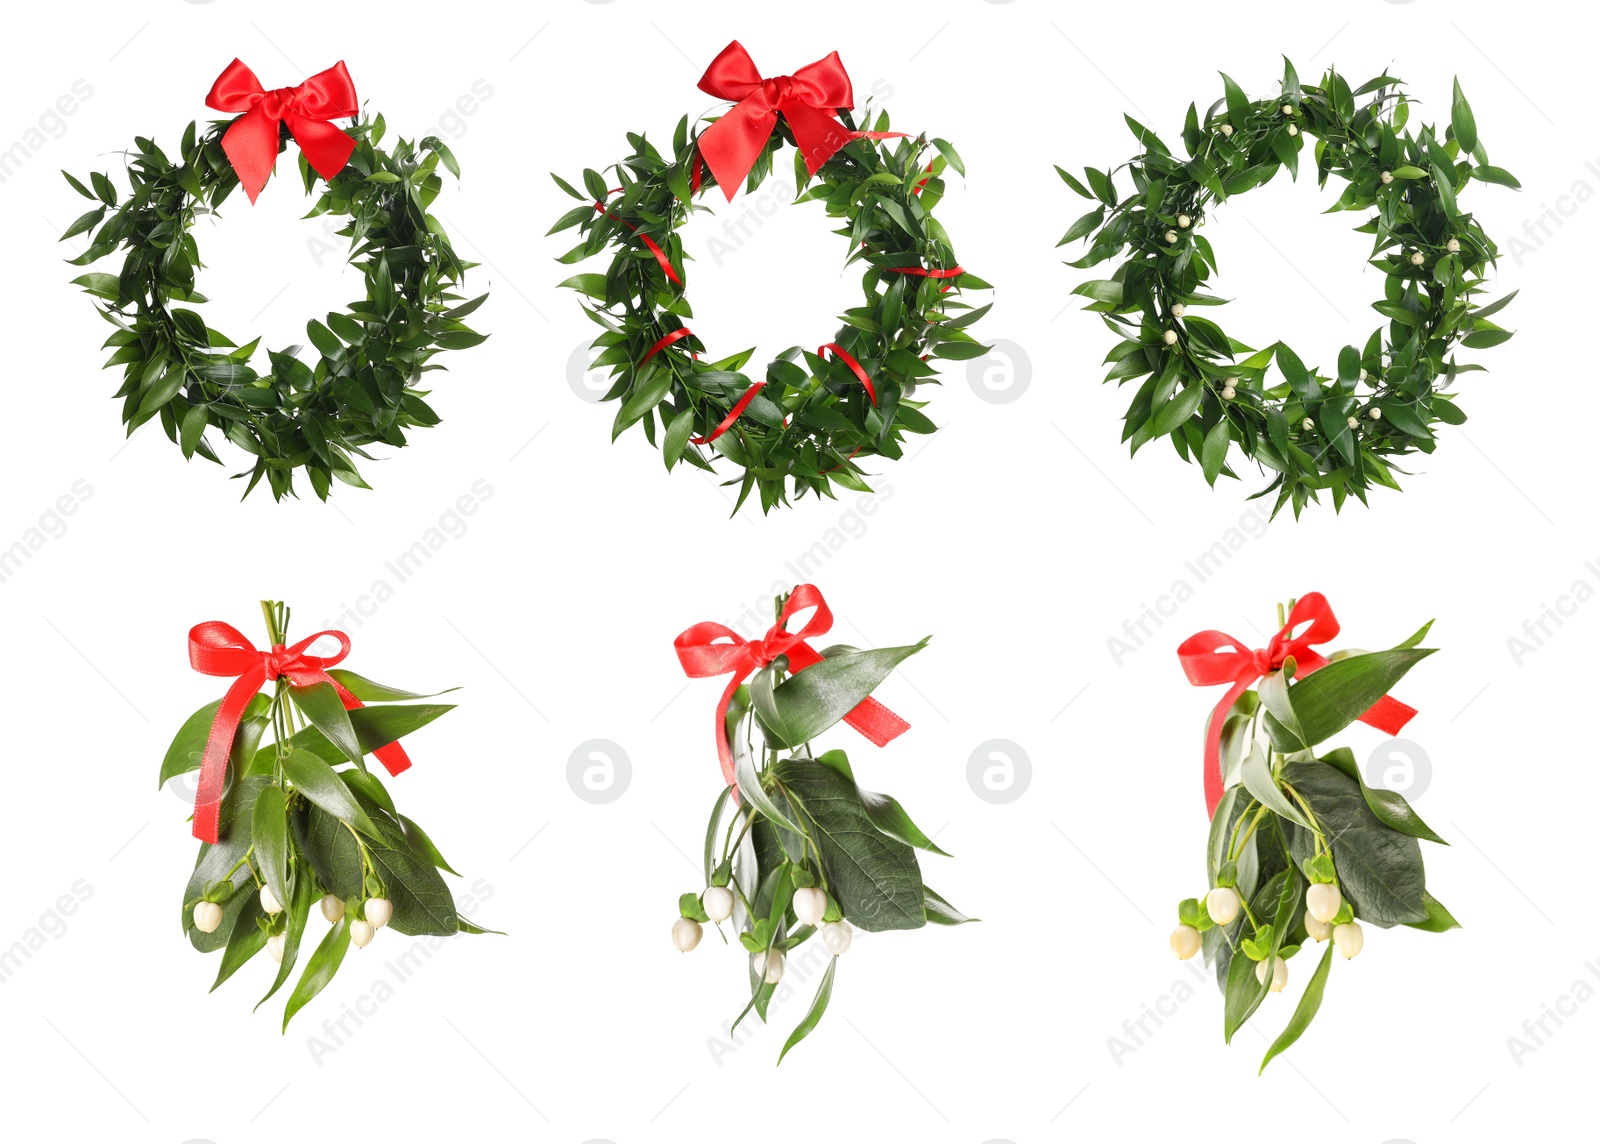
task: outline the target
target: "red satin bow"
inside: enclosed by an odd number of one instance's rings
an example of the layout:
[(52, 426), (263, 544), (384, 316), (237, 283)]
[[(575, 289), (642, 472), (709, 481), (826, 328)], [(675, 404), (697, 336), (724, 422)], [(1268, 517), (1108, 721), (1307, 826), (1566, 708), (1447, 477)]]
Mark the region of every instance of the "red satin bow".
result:
[[(1272, 637), (1266, 649), (1250, 650), (1235, 638), (1213, 629), (1195, 634), (1178, 647), (1178, 656), (1187, 677), (1194, 686), (1231, 685), (1214, 709), (1207, 725), (1204, 767), (1204, 785), (1208, 816), (1213, 814), (1224, 793), (1220, 759), (1220, 744), (1225, 719), (1235, 700), (1265, 675), (1281, 668), (1288, 657), (1295, 658), (1297, 680), (1327, 665), (1329, 661), (1311, 647), (1329, 641), (1338, 635), (1341, 628), (1322, 593), (1312, 593), (1297, 601), (1284, 627)], [(1395, 736), (1418, 712), (1386, 694), (1360, 717), (1360, 721)], [(1299, 636), (1292, 636), (1295, 629), (1310, 622)]]
[(248, 67), (236, 58), (218, 77), (207, 96), (206, 105), (214, 110), (240, 114), (224, 135), (221, 144), (252, 204), (272, 174), (279, 149), (279, 122), (285, 123), (311, 166), (329, 180), (342, 171), (356, 145), (352, 138), (328, 120), (337, 117), (358, 115), (359, 106), (353, 81), (343, 60), (294, 87), (266, 90)]
[[(736, 790), (734, 755), (727, 738), (726, 713), (736, 690), (749, 675), (782, 654), (788, 657), (790, 672), (798, 672), (821, 661), (822, 657), (806, 642), (808, 637), (820, 636), (830, 630), (834, 619), (819, 589), (810, 584), (798, 585), (787, 601), (778, 620), (760, 640), (750, 642), (723, 625), (705, 621), (688, 628), (675, 639), (675, 647), (685, 674), (694, 679), (732, 674), (716, 710), (716, 741), (725, 782)], [(904, 720), (869, 696), (847, 714), (844, 721), (880, 748), (910, 728)], [(798, 632), (788, 632), (784, 627), (794, 613), (813, 608), (815, 612)], [(731, 642), (713, 642), (725, 638)]]
[[(325, 670), (344, 660), (352, 646), (346, 633), (328, 630), (314, 634), (291, 646), (275, 645), (269, 653), (258, 650), (241, 632), (224, 622), (212, 621), (193, 626), (189, 634), (189, 655), (192, 668), (206, 675), (236, 677), (222, 701), (212, 723), (202, 760), (193, 820), (193, 836), (211, 844), (218, 841), (219, 815), (228, 759), (240, 719), (250, 700), (266, 683), (283, 675), (299, 688), (323, 682), (331, 683), (347, 711), (364, 706)], [(372, 752), (394, 776), (412, 764), (397, 740)], [(331, 657), (305, 655), (306, 648), (325, 635), (340, 642), (340, 651)]]
[(697, 85), (703, 92), (737, 104), (699, 136), (699, 150), (730, 203), (773, 132), (779, 111), (785, 116), (811, 175), (856, 135), (837, 122), (837, 109), (854, 107), (852, 84), (836, 51), (788, 76), (763, 78), (742, 45), (734, 40), (714, 59)]

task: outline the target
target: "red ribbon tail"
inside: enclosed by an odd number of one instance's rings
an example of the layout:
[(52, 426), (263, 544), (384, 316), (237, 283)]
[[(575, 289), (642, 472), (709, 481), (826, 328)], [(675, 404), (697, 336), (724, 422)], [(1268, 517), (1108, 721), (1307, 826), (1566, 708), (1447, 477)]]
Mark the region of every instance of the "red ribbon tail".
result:
[(339, 127), (330, 122), (301, 114), (290, 114), (285, 117), (291, 133), (310, 165), (327, 180), (331, 180), (343, 170), (356, 146), (355, 141)]
[(1386, 695), (1380, 699), (1360, 717), (1361, 721), (1390, 735), (1398, 735), (1405, 726), (1418, 713), (1415, 708)]
[[(403, 747), (397, 739), (371, 752), (385, 767), (390, 775), (394, 776), (408, 769), (412, 765)], [(333, 677), (324, 673), (321, 680), (331, 683), (342, 703), (347, 711), (363, 708), (364, 704)]]
[(736, 671), (730, 680), (716, 709), (716, 739), (720, 764), (726, 785), (732, 789), (737, 800), (737, 785), (734, 753), (727, 732), (727, 712), (733, 698), (742, 682), (742, 675)]
[(219, 840), (220, 806), (226, 781), (226, 770), (233, 742), (241, 717), (250, 700), (266, 681), (265, 667), (254, 667), (237, 677), (223, 699), (214, 718), (203, 754), (196, 794), (192, 831), (194, 837), (213, 845)]
[(911, 728), (908, 723), (881, 703), (869, 696), (847, 714), (844, 721), (876, 746), (881, 748)]
[(1203, 777), (1208, 819), (1212, 817), (1225, 792), (1220, 755), (1221, 738), (1227, 715), (1238, 698), (1250, 687), (1252, 680), (1246, 679), (1234, 683), (1224, 697), (1214, 708), (1207, 725)]
[(826, 162), (852, 139), (852, 134), (829, 111), (806, 104), (794, 102), (783, 106), (783, 112), (789, 123), (798, 147), (804, 157), (808, 172), (814, 176)]
[(278, 122), (257, 105), (234, 121), (223, 136), (222, 147), (251, 203), (255, 202), (273, 172), (279, 147)]

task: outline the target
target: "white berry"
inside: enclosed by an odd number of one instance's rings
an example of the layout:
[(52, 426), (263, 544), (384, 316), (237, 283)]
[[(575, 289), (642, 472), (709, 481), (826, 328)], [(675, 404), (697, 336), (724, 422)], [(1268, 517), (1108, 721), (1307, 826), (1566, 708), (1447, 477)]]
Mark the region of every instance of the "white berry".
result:
[(1170, 947), (1177, 958), (1181, 960), (1189, 960), (1201, 949), (1201, 937), (1198, 929), (1185, 924), (1181, 924), (1172, 931), (1169, 940)]
[(1171, 307), (1171, 312), (1174, 318), (1182, 317), (1185, 312), (1185, 308), (1183, 304), (1179, 303), (1174, 303)]
[(1347, 425), (1352, 430), (1359, 428), (1359, 422), (1357, 418), (1353, 416), (1347, 417)]
[(1369, 409), (1368, 416), (1375, 421), (1381, 419), (1382, 415), (1381, 409), (1375, 406)]
[(263, 885), (260, 890), (259, 897), (261, 908), (267, 915), (275, 915), (282, 911), (284, 907), (278, 902), (269, 885)]
[(1415, 266), (1422, 266), (1425, 260), (1424, 256), (1420, 250), (1411, 254), (1410, 259), (1411, 264)]
[(816, 887), (802, 887), (794, 891), (792, 904), (797, 920), (803, 925), (816, 925), (821, 919), (827, 908), (827, 897), (824, 891)]
[(1174, 345), (1178, 340), (1178, 336), (1176, 332), (1170, 329), (1163, 332), (1163, 340), (1166, 345)]
[[(1269, 988), (1269, 992), (1280, 992), (1285, 988), (1288, 978), (1287, 962), (1282, 957), (1275, 957), (1273, 961), (1271, 970), (1272, 978)], [(1266, 982), (1267, 962), (1257, 962), (1256, 969), (1257, 982)]]
[(720, 923), (731, 916), (734, 906), (734, 895), (727, 887), (715, 886), (708, 888), (702, 895), (701, 901), (702, 907), (712, 922)]
[(1366, 382), (1368, 378), (1368, 373), (1366, 369), (1362, 368), (1359, 372), (1359, 381)]
[(1223, 387), (1220, 397), (1224, 400), (1230, 401), (1235, 399), (1236, 395), (1236, 390), (1232, 385)]
[(375, 928), (368, 922), (361, 919), (355, 919), (350, 922), (349, 930), (350, 940), (359, 948), (363, 948), (370, 943), (375, 934)]
[(284, 956), (286, 937), (286, 933), (279, 933), (269, 936), (267, 943), (267, 949), (274, 962), (281, 964)]
[[(1342, 896), (1337, 886), (1331, 883), (1317, 883), (1308, 887), (1305, 897), (1308, 913), (1322, 922), (1330, 922), (1338, 913), (1342, 904)], [(1354, 419), (1350, 420), (1354, 428)]]
[(1352, 958), (1361, 952), (1364, 942), (1364, 935), (1360, 924), (1353, 921), (1333, 927), (1333, 944), (1346, 959)]
[(1230, 124), (1224, 123), (1219, 125), (1218, 129), (1224, 137), (1230, 137), (1234, 129)]
[(215, 931), (221, 924), (223, 917), (223, 910), (219, 904), (207, 901), (201, 901), (194, 906), (193, 915), (194, 926), (201, 932), (209, 934)]
[(1314, 429), (1314, 423), (1309, 417), (1302, 420), (1302, 428), (1306, 431), (1310, 431)]
[(758, 953), (755, 957), (755, 971), (762, 976), (763, 981), (767, 984), (776, 984), (781, 981), (785, 967), (785, 960), (782, 951), (775, 949)]
[(343, 900), (330, 893), (323, 896), (320, 903), (321, 911), (326, 921), (331, 924), (335, 923), (344, 916), (345, 909)]
[(1327, 922), (1316, 919), (1308, 909), (1304, 915), (1303, 921), (1309, 937), (1319, 943), (1328, 939), (1331, 934), (1331, 927)]
[(1287, 133), (1292, 137), (1298, 135), (1298, 128), (1295, 124), (1290, 124), (1287, 129)]
[(702, 929), (699, 923), (693, 919), (680, 917), (673, 924), (671, 934), (674, 946), (681, 952), (689, 952), (697, 946), (701, 938)]
[(1447, 241), (1446, 246), (1447, 251), (1451, 253), (1458, 253), (1461, 248), (1459, 240), (1452, 238)]
[(1191, 218), (1187, 214), (1181, 213), (1177, 217), (1177, 224), (1179, 228), (1188, 228), (1191, 224)]
[(849, 950), (853, 939), (853, 928), (848, 922), (842, 920), (825, 923), (819, 931), (823, 943), (833, 956), (838, 956)]
[(1169, 244), (1176, 243), (1178, 236), (1174, 231), (1168, 230), (1164, 235), (1164, 241)]
[(1381, 182), (1386, 185), (1390, 184), (1394, 181), (1394, 177), (1391, 171), (1385, 169), (1380, 175)]
[(375, 929), (380, 929), (387, 925), (392, 917), (393, 909), (392, 902), (385, 898), (369, 898), (364, 905), (363, 912), (366, 919)]
[(1207, 913), (1216, 924), (1229, 925), (1239, 913), (1241, 906), (1240, 896), (1233, 887), (1218, 887), (1211, 890), (1206, 897)]

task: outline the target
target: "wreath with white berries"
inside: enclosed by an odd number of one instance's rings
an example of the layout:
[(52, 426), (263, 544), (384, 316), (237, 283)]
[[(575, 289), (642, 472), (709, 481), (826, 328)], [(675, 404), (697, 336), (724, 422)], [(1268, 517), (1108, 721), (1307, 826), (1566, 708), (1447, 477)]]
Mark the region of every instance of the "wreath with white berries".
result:
[[(1089, 253), (1068, 265), (1085, 269), (1129, 251), (1115, 275), (1076, 286), (1120, 340), (1107, 356), (1109, 382), (1143, 380), (1126, 413), (1122, 438), (1133, 452), (1158, 437), (1168, 437), (1184, 461), (1198, 461), (1209, 485), (1233, 472), (1230, 448), (1276, 475), (1254, 498), (1277, 492), (1273, 514), (1291, 504), (1295, 515), (1327, 490), (1337, 512), (1351, 494), (1363, 502), (1374, 485), (1398, 489), (1396, 458), (1435, 450), (1435, 424), (1461, 424), (1467, 417), (1453, 399), (1458, 375), (1484, 367), (1456, 362), (1454, 350), (1494, 347), (1513, 336), (1490, 319), (1515, 296), (1476, 306), (1498, 248), (1458, 199), (1471, 180), (1518, 188), (1511, 173), (1489, 164), (1469, 105), (1456, 81), (1449, 124), (1442, 135), (1430, 125), (1406, 132), (1410, 106), (1399, 80), (1385, 73), (1354, 89), (1331, 68), (1317, 86), (1303, 86), (1287, 58), (1279, 98), (1253, 101), (1224, 73), (1225, 94), (1202, 115), (1191, 103), (1182, 134), (1185, 155), (1174, 154), (1150, 129), (1124, 116), (1144, 151), (1126, 164), (1134, 189), (1119, 195), (1112, 172), (1086, 168), (1087, 184), (1058, 167), (1069, 187), (1100, 204), (1071, 225), (1061, 244), (1088, 237)], [(1193, 310), (1226, 302), (1204, 288), (1218, 267), (1212, 247), (1197, 231), (1213, 206), (1262, 185), (1284, 168), (1295, 178), (1308, 135), (1320, 188), (1334, 175), (1348, 184), (1331, 210), (1371, 212), (1356, 231), (1374, 236), (1370, 263), (1384, 273), (1385, 293), (1372, 307), (1389, 320), (1361, 348), (1343, 347), (1333, 377), (1309, 366), (1282, 340), (1257, 352)], [(1282, 381), (1266, 378), (1275, 362)]]
[[(634, 153), (611, 168), (616, 186), (592, 168), (582, 173), (584, 193), (554, 174), (557, 185), (582, 203), (558, 219), (550, 234), (578, 226), (584, 240), (559, 259), (572, 264), (609, 251), (612, 260), (605, 273), (581, 273), (561, 283), (590, 299), (585, 312), (605, 330), (593, 343), (600, 351), (594, 366), (610, 368), (616, 381), (602, 399), (620, 401), (611, 438), (638, 424), (651, 444), (658, 444), (669, 472), (680, 461), (709, 472), (718, 453), (740, 469), (737, 509), (754, 490), (764, 512), (806, 493), (833, 497), (832, 485), (870, 493), (860, 462), (871, 456), (899, 459), (905, 434), (930, 434), (937, 428), (914, 397), (919, 385), (939, 381), (930, 357), (964, 360), (988, 351), (966, 331), (992, 304), (974, 308), (960, 300), (965, 291), (992, 288), (960, 265), (945, 229), (932, 215), (944, 192), (946, 168), (965, 174), (959, 154), (946, 141), (919, 136), (884, 144), (889, 116), (867, 107), (862, 118), (873, 125), (827, 159), (812, 178), (789, 123), (781, 117), (745, 181), (751, 193), (771, 174), (778, 151), (793, 146), (798, 203), (821, 202), (850, 245), (846, 264), (863, 263), (863, 302), (839, 315), (844, 326), (816, 352), (795, 345), (776, 355), (756, 382), (743, 371), (754, 349), (716, 360), (703, 359), (704, 345), (685, 325), (693, 314), (686, 292), (687, 266), (680, 230), (694, 212), (710, 209), (694, 200), (717, 179), (699, 160), (699, 135), (715, 118), (679, 121), (667, 157), (642, 135), (628, 134)], [(854, 134), (852, 111), (841, 109), (838, 119)]]

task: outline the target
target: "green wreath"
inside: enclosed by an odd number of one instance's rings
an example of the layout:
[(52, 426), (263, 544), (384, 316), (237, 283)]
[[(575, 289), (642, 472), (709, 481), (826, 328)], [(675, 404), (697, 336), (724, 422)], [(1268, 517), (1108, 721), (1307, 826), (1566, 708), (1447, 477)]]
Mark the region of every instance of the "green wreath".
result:
[[(466, 348), (486, 339), (461, 323), (488, 295), (452, 307), (461, 297), (450, 292), (474, 263), (461, 262), (429, 207), (442, 186), (440, 163), (459, 179), (459, 167), (446, 145), (431, 136), (415, 145), (400, 139), (389, 152), (378, 147), (386, 128), (381, 114), (343, 129), (357, 144), (345, 168), (330, 180), (308, 216), (335, 215), (350, 219), (338, 233), (351, 239), (352, 256), (365, 277), (366, 299), (306, 325), (309, 340), (321, 356), (312, 367), (299, 359), (300, 345), (268, 353), (269, 369), (261, 374), (250, 364), (260, 338), (240, 346), (207, 324), (198, 311), (170, 304), (207, 301), (195, 288), (196, 272), (202, 265), (192, 229), (200, 214), (214, 214), (240, 182), (220, 143), (231, 121), (213, 122), (202, 136), (190, 122), (175, 163), (151, 139), (137, 138), (125, 170), (132, 189), (124, 201), (106, 174), (91, 174), (92, 189), (63, 171), (74, 190), (99, 204), (76, 220), (61, 239), (92, 232), (90, 248), (70, 263), (86, 267), (120, 248), (127, 251), (120, 273), (90, 272), (73, 281), (104, 302), (99, 311), (116, 329), (104, 345), (115, 350), (105, 366), (124, 368), (122, 419), (129, 435), (155, 417), (184, 454), (222, 463), (204, 434), (209, 426), (255, 458), (245, 496), (264, 478), (276, 500), (293, 493), (293, 470), (302, 467), (317, 497), (326, 500), (332, 478), (366, 489), (352, 457), (372, 458), (364, 447), (377, 443), (405, 446), (407, 429), (430, 427), (440, 421), (417, 386), (437, 351)], [(307, 194), (317, 177), (302, 153), (298, 165)]]
[[(1234, 473), (1228, 464), (1230, 445), (1277, 475), (1255, 497), (1277, 492), (1274, 515), (1289, 503), (1296, 514), (1327, 489), (1337, 511), (1351, 493), (1363, 501), (1373, 485), (1399, 489), (1393, 458), (1435, 449), (1434, 425), (1466, 420), (1451, 392), (1459, 374), (1484, 367), (1456, 362), (1454, 348), (1490, 348), (1513, 336), (1489, 319), (1515, 297), (1473, 308), (1498, 249), (1471, 214), (1462, 211), (1457, 199), (1470, 179), (1518, 188), (1510, 173), (1488, 164), (1470, 107), (1456, 82), (1449, 128), (1442, 139), (1431, 126), (1404, 133), (1409, 107), (1396, 78), (1383, 74), (1354, 90), (1331, 69), (1317, 87), (1303, 87), (1287, 58), (1280, 99), (1252, 101), (1224, 74), (1225, 95), (1201, 117), (1191, 103), (1182, 136), (1188, 158), (1176, 156), (1148, 128), (1124, 116), (1145, 151), (1127, 164), (1134, 193), (1119, 198), (1111, 173), (1086, 168), (1088, 186), (1058, 167), (1069, 187), (1101, 204), (1071, 225), (1062, 244), (1092, 235), (1087, 256), (1068, 264), (1084, 269), (1131, 250), (1113, 277), (1077, 286), (1121, 340), (1108, 356), (1110, 382), (1144, 379), (1126, 414), (1123, 438), (1134, 452), (1154, 438), (1169, 436), (1181, 458), (1198, 461), (1209, 484)], [(1333, 174), (1349, 183), (1331, 210), (1374, 211), (1356, 231), (1375, 236), (1371, 263), (1385, 273), (1385, 298), (1372, 306), (1389, 321), (1364, 346), (1340, 350), (1336, 377), (1323, 376), (1281, 341), (1256, 353), (1189, 309), (1226, 301), (1201, 289), (1218, 267), (1210, 244), (1196, 232), (1210, 206), (1266, 183), (1283, 167), (1295, 178), (1306, 135), (1312, 136), (1319, 187)], [(1283, 381), (1269, 386), (1265, 375), (1275, 361)]]
[[(702, 360), (703, 344), (684, 325), (693, 314), (685, 291), (686, 259), (679, 232), (692, 213), (709, 209), (693, 200), (716, 180), (698, 161), (699, 122), (692, 133), (687, 115), (677, 124), (669, 160), (642, 135), (628, 134), (634, 153), (612, 168), (620, 186), (612, 189), (596, 170), (583, 171), (584, 194), (554, 174), (557, 185), (584, 204), (563, 214), (549, 233), (580, 227), (584, 240), (558, 260), (569, 265), (611, 250), (608, 272), (579, 274), (561, 283), (593, 299), (585, 311), (602, 327), (595, 366), (609, 366), (616, 381), (602, 399), (621, 401), (611, 439), (638, 423), (653, 446), (661, 419), (660, 449), (669, 472), (680, 461), (710, 472), (717, 453), (742, 469), (736, 510), (757, 489), (763, 513), (788, 502), (786, 480), (796, 495), (834, 496), (832, 485), (870, 493), (858, 462), (869, 456), (899, 459), (905, 433), (931, 434), (936, 428), (913, 397), (919, 384), (938, 381), (930, 356), (957, 360), (981, 356), (987, 349), (965, 330), (991, 308), (960, 302), (962, 292), (992, 287), (961, 268), (945, 230), (931, 213), (944, 192), (943, 170), (965, 171), (957, 152), (942, 139), (901, 138), (893, 146), (857, 138), (829, 158), (795, 202), (821, 201), (851, 248), (845, 264), (864, 263), (863, 303), (839, 315), (845, 325), (816, 354), (795, 345), (776, 356), (758, 382), (742, 372), (754, 349), (718, 360)], [(795, 137), (782, 117), (745, 181), (751, 193), (771, 174), (775, 154)], [(795, 149), (796, 186), (804, 188), (810, 177), (800, 148)], [(888, 116), (879, 111), (873, 132), (888, 132)], [(856, 130), (849, 110), (839, 113), (845, 128)]]

